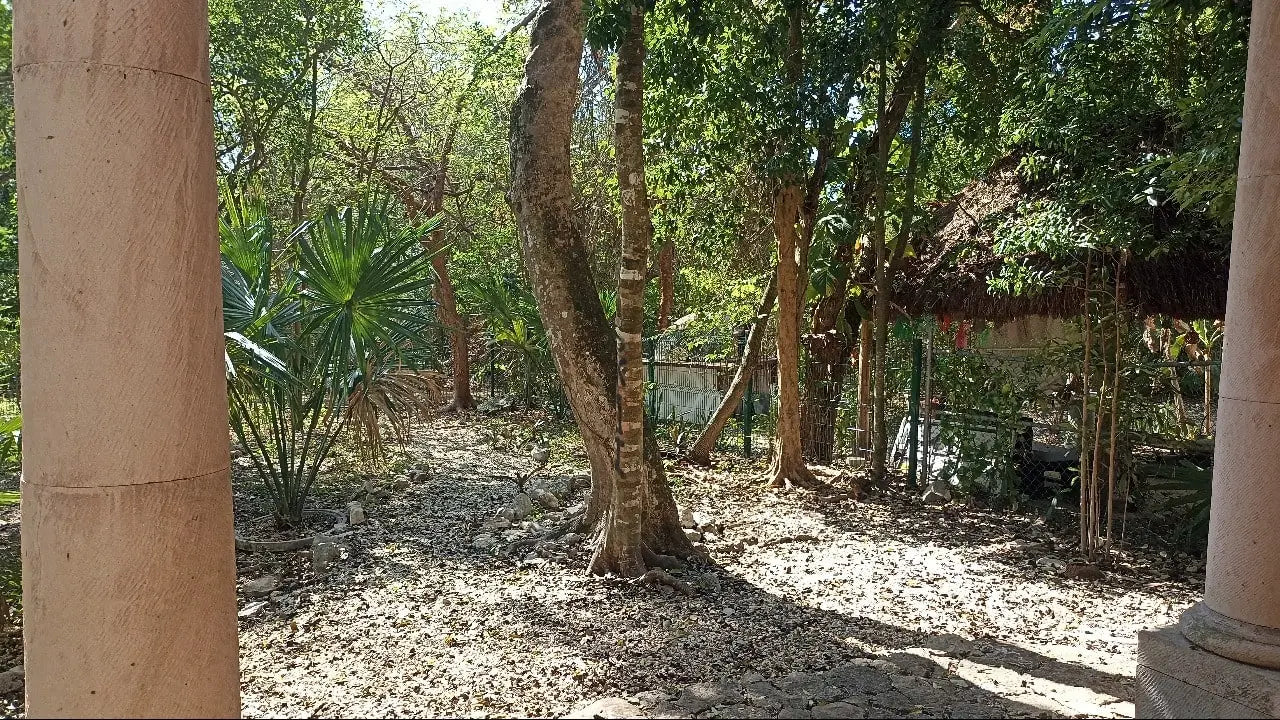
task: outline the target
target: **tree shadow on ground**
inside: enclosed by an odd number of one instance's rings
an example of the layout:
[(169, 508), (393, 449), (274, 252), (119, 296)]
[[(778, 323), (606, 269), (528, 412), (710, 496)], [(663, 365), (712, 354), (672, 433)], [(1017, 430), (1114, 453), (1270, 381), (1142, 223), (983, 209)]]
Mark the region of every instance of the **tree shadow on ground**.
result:
[[(636, 696), (643, 710), (654, 716), (707, 717), (843, 717), (856, 716), (971, 717), (1060, 717), (1052, 702), (1037, 702), (1034, 693), (1016, 686), (1002, 694), (973, 685), (952, 672), (948, 657), (937, 658), (922, 650), (952, 643), (954, 638), (925, 633), (867, 618), (813, 608), (778, 597), (721, 570), (706, 568), (704, 572), (719, 577), (720, 589), (691, 598), (668, 596), (620, 583), (611, 583), (610, 602), (576, 610), (550, 605), (531, 608), (521, 629), (549, 647), (586, 637), (577, 647), (590, 664), (607, 670), (598, 691), (600, 695)], [(1036, 668), (1065, 684), (1085, 678), (1108, 694), (1127, 698), (1126, 679), (1100, 673), (1084, 678), (1086, 668), (1066, 665), (1012, 646), (969, 643), (966, 648), (949, 648), (977, 661), (1001, 662), (999, 654), (1014, 651), (1019, 659), (1033, 659)], [(900, 650), (877, 656), (872, 647)], [(821, 706), (839, 702), (846, 705), (828, 708)]]
[[(399, 714), (558, 714), (601, 696), (639, 696), (647, 713), (705, 717), (788, 717), (918, 715), (923, 717), (1056, 716), (1083, 712), (1025, 685), (1036, 678), (1107, 697), (1090, 699), (1099, 707), (1131, 697), (1131, 679), (1046, 656), (1011, 643), (933, 633), (850, 612), (816, 608), (718, 565), (692, 567), (680, 576), (700, 588), (692, 599), (622, 581), (585, 577), (586, 547), (568, 547), (535, 564), (471, 546), (480, 524), (512, 497), (513, 484), (499, 476), (521, 467), (521, 462), (482, 451), (433, 463), (431, 478), (368, 508), (371, 520), (349, 539), (348, 556), (327, 574), (315, 575), (305, 552), (268, 561), (271, 567), (255, 568), (242, 556), (242, 578), (267, 568), (282, 575), (281, 597), (268, 599), (269, 608), (240, 624), (249, 645), (282, 648), (259, 653), (246, 664), (249, 679), (268, 668), (271, 681), (248, 679), (246, 688), (273, 703), (263, 711), (363, 714), (394, 707)], [(877, 502), (818, 504), (817, 515), (832, 530), (959, 548), (990, 545), (992, 558), (1023, 529), (996, 515), (962, 537), (938, 522), (936, 514), (895, 522)], [(959, 677), (976, 665), (1000, 671), (997, 684), (972, 685)], [(316, 665), (349, 678), (339, 691), (314, 677)]]

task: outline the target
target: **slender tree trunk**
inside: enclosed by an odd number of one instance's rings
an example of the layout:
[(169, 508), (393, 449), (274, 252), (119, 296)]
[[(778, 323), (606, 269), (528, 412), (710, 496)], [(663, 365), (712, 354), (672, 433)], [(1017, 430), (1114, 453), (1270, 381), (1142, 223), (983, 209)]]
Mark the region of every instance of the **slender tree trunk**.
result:
[(866, 457), (871, 448), (872, 362), (873, 338), (871, 322), (866, 318), (861, 318), (859, 325), (858, 363), (859, 381), (858, 404), (858, 427), (859, 449)]
[(777, 449), (770, 475), (771, 486), (786, 487), (791, 485), (810, 486), (817, 481), (802, 458), (799, 398), (799, 327), (800, 281), (802, 273), (799, 263), (801, 256), (796, 223), (803, 189), (798, 185), (784, 185), (775, 195), (774, 228), (778, 244), (777, 284), (778, 288), (778, 323), (777, 338), (779, 401), (776, 429)]
[[(300, 223), (306, 211), (306, 202), (312, 171), (311, 159), (314, 152), (314, 142), (318, 113), (318, 54), (313, 53), (310, 65), (310, 98), (308, 122), (305, 131), (303, 156), (292, 207), (292, 219), (294, 227)], [(308, 37), (313, 22), (308, 18)]]
[(600, 540), (589, 568), (595, 574), (612, 573), (629, 577), (640, 576), (647, 570), (641, 553), (644, 497), (644, 362), (642, 348), (646, 272), (652, 231), (644, 173), (643, 118), (644, 8), (637, 2), (630, 3), (629, 24), (618, 46), (615, 91), (615, 151), (621, 210), (621, 244), (616, 317), (618, 358), (617, 373), (617, 428), (614, 467), (615, 488)]
[(448, 332), (451, 354), (453, 389), (453, 397), (446, 410), (466, 410), (475, 407), (471, 391), (471, 383), (469, 349), (469, 334), (465, 321), (458, 310), (455, 290), (448, 268), (448, 262), (451, 252), (445, 249), (432, 257), (432, 265), (436, 273), (438, 281), (432, 291), (437, 303), (439, 318)]
[(1124, 276), (1126, 257), (1122, 256), (1117, 265), (1117, 272), (1115, 284), (1115, 328), (1114, 366), (1110, 412), (1110, 431), (1108, 461), (1108, 475), (1105, 540), (1109, 553), (1111, 548), (1114, 519), (1114, 507), (1117, 464), (1117, 440), (1119, 429), (1119, 408), (1118, 404), (1121, 385), (1122, 367), (1122, 314), (1124, 291)]
[[(868, 171), (873, 165), (873, 160), (880, 147), (880, 132), (893, 136), (898, 133), (915, 92), (928, 68), (930, 59), (942, 41), (955, 11), (955, 3), (950, 0), (942, 0), (932, 6), (922, 21), (917, 41), (911, 53), (902, 64), (885, 110), (877, 119), (877, 132), (850, 150), (850, 163), (861, 170), (851, 174), (843, 189), (846, 216), (859, 222), (873, 198), (877, 179)], [(839, 332), (839, 320), (848, 300), (850, 284), (857, 282), (862, 264), (855, 255), (855, 245), (850, 242), (837, 245), (832, 262), (838, 268), (832, 292), (818, 302), (813, 314), (812, 332), (815, 337)], [(842, 340), (843, 348), (852, 347), (851, 339)]]
[[(889, 150), (892, 137), (888, 132), (878, 132), (877, 136), (878, 144), (875, 167), (876, 187), (876, 211), (873, 235), (875, 266), (875, 291), (873, 313), (875, 348), (874, 402), (872, 416), (872, 478), (877, 482), (885, 482), (887, 444), (885, 384), (890, 296), (891, 289), (888, 276), (886, 238), (886, 204), (888, 176), (887, 170)], [(887, 104), (887, 64), (884, 59), (884, 39), (882, 36), (881, 57), (878, 92), (878, 118), (885, 118)]]
[(667, 240), (662, 244), (658, 258), (660, 296), (658, 326), (659, 331), (664, 331), (669, 328), (674, 310), (675, 247), (673, 241)]
[(1084, 277), (1084, 301), (1082, 318), (1084, 326), (1083, 351), (1083, 359), (1081, 371), (1082, 398), (1080, 424), (1080, 454), (1078, 476), (1080, 495), (1080, 544), (1081, 552), (1086, 552), (1088, 548), (1088, 494), (1090, 486), (1089, 470), (1088, 439), (1089, 382), (1091, 373), (1092, 325), (1090, 294), (1092, 259), (1092, 250), (1087, 253)]
[[(617, 352), (613, 329), (606, 320), (591, 271), (590, 257), (580, 231), (574, 207), (570, 157), (572, 123), (577, 102), (578, 68), (583, 49), (582, 4), (573, 0), (544, 0), (533, 23), (523, 82), (513, 107), (511, 131), (511, 188), (509, 197), (520, 233), (524, 263), (547, 333), (552, 354), (592, 468), (592, 488), (583, 529), (594, 529), (605, 517), (614, 495), (614, 441), (617, 418)], [(664, 556), (688, 557), (694, 550), (682, 530), (656, 443), (647, 431), (644, 444), (645, 474), (642, 554), (648, 565), (665, 563)]]
[(755, 372), (768, 320), (772, 313), (777, 291), (777, 277), (776, 272), (771, 278), (756, 311), (748, 336), (745, 350), (730, 386), (716, 411), (685, 457), (688, 462), (705, 466), (710, 464), (710, 454), (729, 419), (737, 409)]

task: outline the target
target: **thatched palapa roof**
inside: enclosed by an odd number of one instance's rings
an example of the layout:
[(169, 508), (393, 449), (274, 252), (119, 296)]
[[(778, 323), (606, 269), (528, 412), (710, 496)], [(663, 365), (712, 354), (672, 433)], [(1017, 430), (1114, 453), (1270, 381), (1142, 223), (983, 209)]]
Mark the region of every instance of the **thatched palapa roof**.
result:
[[(999, 222), (1021, 204), (1051, 195), (1051, 188), (1031, 188), (1017, 171), (1019, 156), (1007, 156), (995, 163), (985, 176), (969, 184), (952, 199), (933, 208), (934, 232), (924, 239), (922, 251), (898, 273), (894, 299), (910, 316), (943, 315), (958, 318), (1000, 321), (1035, 315), (1064, 318), (1079, 315), (1084, 305), (1081, 278), (1086, 256), (1054, 258), (1038, 253), (1010, 258), (996, 253), (992, 231)], [(1126, 303), (1141, 314), (1165, 314), (1183, 319), (1220, 318), (1225, 316), (1228, 252), (1214, 243), (1195, 243), (1181, 251), (1167, 251), (1155, 257), (1131, 257), (1124, 274)], [(1015, 296), (993, 290), (988, 282), (1009, 262), (1056, 277), (1075, 278), (1066, 284)], [(1114, 259), (1095, 252), (1095, 262), (1113, 263)]]

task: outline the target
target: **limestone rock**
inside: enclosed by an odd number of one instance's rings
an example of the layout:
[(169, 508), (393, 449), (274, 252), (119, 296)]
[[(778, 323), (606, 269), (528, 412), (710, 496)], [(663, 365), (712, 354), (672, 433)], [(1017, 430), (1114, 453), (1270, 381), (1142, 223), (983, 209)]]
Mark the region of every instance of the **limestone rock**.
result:
[(516, 509), (512, 506), (507, 506), (498, 511), (497, 516), (507, 521), (509, 526), (511, 522), (516, 520)]
[(951, 501), (952, 497), (951, 490), (946, 481), (941, 479), (934, 479), (929, 485), (922, 497), (922, 501), (926, 504), (939, 505), (945, 504)]
[(702, 534), (698, 530), (690, 528), (685, 528), (684, 533), (690, 542), (700, 542), (702, 539)]
[(238, 611), (237, 616), (242, 619), (252, 617), (268, 605), (268, 601), (254, 601), (256, 602), (249, 603), (242, 609)]
[(472, 547), (479, 550), (487, 550), (493, 547), (497, 542), (497, 537), (489, 533), (483, 533), (476, 536), (473, 540)]
[(566, 476), (538, 477), (531, 484), (532, 488), (536, 490), (542, 490), (547, 492), (562, 500), (568, 497), (572, 491), (574, 484), (574, 478)]
[(590, 720), (594, 718), (617, 719), (646, 717), (638, 706), (620, 697), (610, 697), (595, 701), (564, 716), (566, 718)]
[(962, 657), (972, 654), (974, 650), (974, 644), (957, 635), (948, 633), (927, 637), (923, 646), (950, 656)]
[(392, 484), (393, 489), (402, 490), (409, 488), (412, 481), (409, 476), (399, 476)]
[(555, 494), (548, 490), (541, 488), (534, 488), (532, 492), (532, 496), (544, 509), (551, 510), (555, 510), (561, 508), (560, 500)]
[(348, 523), (353, 526), (365, 523), (367, 519), (365, 511), (362, 504), (357, 501), (348, 502), (347, 511)]
[(0, 674), (0, 694), (6, 695), (14, 692), (22, 688), (24, 683), (24, 668), (21, 664), (7, 670)]
[(243, 588), (245, 594), (254, 597), (260, 597), (267, 596), (278, 588), (280, 584), (280, 580), (278, 576), (272, 575), (266, 575), (260, 578), (246, 582)]
[(528, 516), (533, 511), (533, 501), (529, 494), (521, 492), (517, 494), (512, 500), (511, 507), (514, 512), (514, 520), (519, 520)]
[(511, 528), (511, 521), (502, 515), (500, 515), (483, 524), (483, 529), (487, 531), (500, 530)]
[(865, 708), (846, 702), (841, 701), (816, 706), (811, 709), (811, 716), (816, 720), (835, 720), (845, 718), (865, 718), (867, 713)]
[(326, 572), (335, 562), (341, 559), (341, 549), (338, 544), (323, 536), (317, 536), (311, 547), (311, 561), (313, 570), (318, 573)]
[(688, 507), (678, 507), (678, 509), (681, 527), (687, 529), (696, 529), (697, 525), (694, 514)]

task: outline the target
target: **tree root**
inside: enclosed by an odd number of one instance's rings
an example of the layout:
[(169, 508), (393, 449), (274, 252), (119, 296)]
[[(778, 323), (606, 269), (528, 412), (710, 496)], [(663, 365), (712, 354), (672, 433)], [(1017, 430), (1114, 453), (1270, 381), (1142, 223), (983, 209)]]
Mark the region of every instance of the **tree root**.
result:
[(676, 461), (675, 465), (689, 465), (701, 467), (711, 467), (713, 464), (710, 454), (695, 453), (694, 451), (685, 454)]
[(686, 567), (686, 563), (676, 556), (661, 554), (653, 551), (647, 548), (642, 548), (642, 556), (645, 564), (651, 567), (658, 568), (665, 570), (679, 570)]
[(515, 541), (508, 545), (506, 552), (509, 555), (518, 550), (531, 548), (539, 543), (560, 538), (576, 529), (581, 528), (585, 513), (580, 512), (574, 514), (561, 524), (540, 535), (525, 538)]
[(648, 571), (634, 582), (639, 584), (660, 586), (664, 585), (672, 588), (686, 596), (691, 596), (695, 595), (694, 589), (687, 583), (674, 577), (664, 570), (655, 568)]

